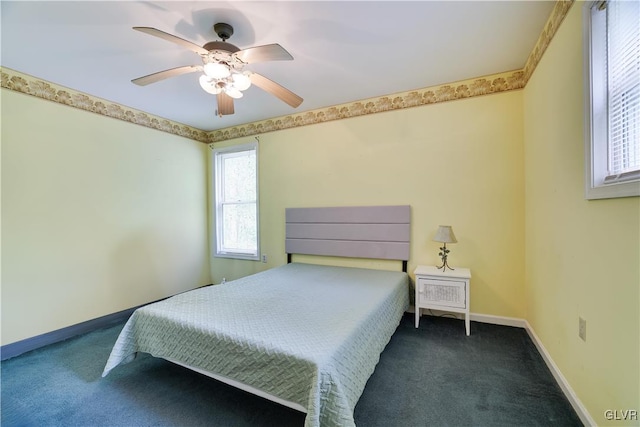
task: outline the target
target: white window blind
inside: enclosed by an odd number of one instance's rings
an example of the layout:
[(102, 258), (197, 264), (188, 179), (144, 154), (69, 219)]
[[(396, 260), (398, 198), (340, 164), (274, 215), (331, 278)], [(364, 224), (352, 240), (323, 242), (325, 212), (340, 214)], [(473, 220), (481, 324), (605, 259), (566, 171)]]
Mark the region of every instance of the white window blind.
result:
[(607, 69), (608, 91), (608, 134), (609, 138), (608, 163), (608, 175), (605, 182), (640, 176), (640, 1), (609, 1), (604, 4), (607, 12)]
[(640, 1), (636, 0), (585, 1), (583, 13), (584, 23), (583, 30), (585, 69), (585, 196), (588, 199), (598, 199), (640, 196)]

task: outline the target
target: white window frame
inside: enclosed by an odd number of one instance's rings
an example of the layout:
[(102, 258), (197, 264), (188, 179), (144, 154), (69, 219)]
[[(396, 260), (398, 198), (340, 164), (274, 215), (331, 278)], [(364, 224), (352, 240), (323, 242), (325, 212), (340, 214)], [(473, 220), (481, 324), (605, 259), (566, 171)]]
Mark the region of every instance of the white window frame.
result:
[(640, 196), (640, 170), (616, 176), (608, 176), (608, 122), (606, 60), (606, 12), (595, 12), (601, 2), (595, 0), (585, 2), (583, 12), (583, 34), (585, 82), (585, 199), (599, 199)]
[[(210, 211), (213, 217), (211, 227), (213, 233), (211, 241), (211, 250), (215, 257), (240, 259), (247, 260), (260, 260), (260, 232), (259, 225), (260, 221), (259, 206), (259, 190), (258, 183), (259, 179), (258, 154), (258, 146), (257, 142), (252, 142), (221, 148), (215, 148), (210, 145), (211, 151), (211, 175), (210, 182), (211, 186), (210, 203)], [(220, 167), (221, 155), (237, 153), (255, 150), (256, 162), (256, 198), (255, 202), (256, 208), (256, 252), (251, 252), (227, 251), (222, 248), (222, 240), (223, 228), (221, 211), (222, 209), (222, 203), (219, 196), (222, 194), (222, 168)]]

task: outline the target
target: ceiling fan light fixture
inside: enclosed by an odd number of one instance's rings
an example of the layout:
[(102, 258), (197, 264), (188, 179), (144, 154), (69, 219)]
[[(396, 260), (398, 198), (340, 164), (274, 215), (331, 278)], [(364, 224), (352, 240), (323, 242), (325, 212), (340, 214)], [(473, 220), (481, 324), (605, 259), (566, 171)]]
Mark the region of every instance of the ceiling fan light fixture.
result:
[(233, 83), (233, 87), (240, 91), (243, 91), (248, 89), (251, 85), (251, 81), (249, 77), (247, 72), (243, 72), (245, 73), (234, 73), (232, 76)]
[(295, 108), (299, 106), (303, 99), (284, 87), (255, 72), (243, 71), (245, 65), (260, 62), (283, 60), (293, 60), (292, 56), (277, 43), (247, 48), (242, 50), (226, 41), (233, 33), (233, 26), (223, 23), (219, 23), (214, 26), (216, 32), (222, 40), (209, 42), (202, 47), (179, 37), (151, 27), (134, 27), (134, 29), (171, 42), (186, 48), (198, 54), (201, 58), (203, 65), (189, 65), (170, 69), (158, 72), (132, 80), (132, 83), (142, 86), (175, 76), (198, 71), (204, 71), (204, 75), (199, 76), (199, 83), (203, 90), (210, 94), (217, 95), (218, 106), (221, 115), (234, 114), (234, 108), (233, 99), (243, 98), (243, 91), (252, 86), (256, 86)]
[(223, 79), (229, 77), (231, 73), (229, 67), (224, 64), (215, 62), (211, 62), (204, 65), (204, 71), (206, 75), (212, 78), (219, 79)]
[(211, 94), (216, 95), (222, 92), (222, 88), (218, 85), (216, 80), (211, 78), (206, 75), (202, 75), (199, 79), (199, 82), (202, 89)]

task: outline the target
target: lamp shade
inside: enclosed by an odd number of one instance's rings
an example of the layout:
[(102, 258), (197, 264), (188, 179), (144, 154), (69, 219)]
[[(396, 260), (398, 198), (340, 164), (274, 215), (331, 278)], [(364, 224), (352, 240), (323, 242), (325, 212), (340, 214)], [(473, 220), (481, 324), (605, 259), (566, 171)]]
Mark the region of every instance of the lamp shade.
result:
[(225, 86), (224, 90), (226, 94), (232, 98), (237, 99), (241, 98), (243, 97), (243, 93), (239, 90), (232, 86)]
[(240, 91), (243, 91), (247, 89), (251, 86), (251, 82), (250, 78), (247, 74), (243, 73), (234, 73), (233, 75), (232, 73), (233, 86)]
[(222, 89), (217, 85), (215, 80), (205, 75), (201, 75), (199, 79), (200, 84), (203, 89), (204, 90), (209, 93), (212, 94), (216, 95), (222, 91)]
[(444, 243), (457, 243), (457, 240), (454, 234), (451, 226), (445, 225), (440, 225), (433, 239), (433, 241)]
[(228, 66), (221, 63), (211, 62), (204, 65), (204, 71), (206, 75), (212, 78), (218, 79), (222, 79), (228, 77), (231, 73)]

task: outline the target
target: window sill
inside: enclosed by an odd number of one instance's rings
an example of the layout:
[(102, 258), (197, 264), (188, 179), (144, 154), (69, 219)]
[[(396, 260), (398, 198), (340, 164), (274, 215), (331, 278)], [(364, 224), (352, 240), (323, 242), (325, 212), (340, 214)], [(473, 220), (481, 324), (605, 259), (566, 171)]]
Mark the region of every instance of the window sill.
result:
[(636, 197), (640, 196), (640, 181), (628, 181), (626, 182), (621, 182), (596, 186), (587, 186), (585, 197), (587, 200), (604, 199), (631, 197)]
[(258, 261), (260, 260), (260, 256), (259, 254), (255, 255), (251, 254), (231, 253), (217, 253), (213, 256), (216, 258), (223, 258), (234, 259), (243, 260)]

